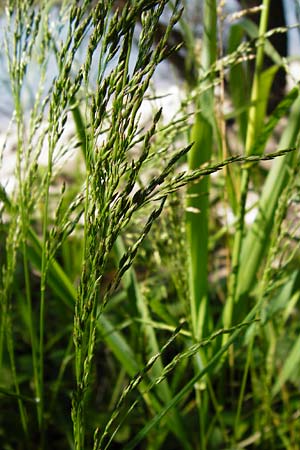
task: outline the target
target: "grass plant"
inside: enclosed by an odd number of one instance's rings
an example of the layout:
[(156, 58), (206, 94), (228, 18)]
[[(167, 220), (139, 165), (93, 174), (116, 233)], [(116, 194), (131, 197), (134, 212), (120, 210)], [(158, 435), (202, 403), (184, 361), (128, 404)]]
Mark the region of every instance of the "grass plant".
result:
[[(13, 110), (1, 150), (1, 163), (4, 167), (13, 135), (16, 159), (13, 190), (0, 183), (1, 274), (0, 279), (0, 447), (4, 449), (150, 449), (299, 449), (299, 228), (299, 150), (300, 104), (298, 86), (293, 87), (270, 113), (267, 106), (272, 95), (272, 81), (279, 66), (288, 70), (288, 61), (273, 48), (269, 38), (288, 29), (267, 30), (270, 0), (262, 1), (259, 28), (243, 12), (225, 18), (225, 2), (203, 0), (203, 34), (200, 46), (183, 8), (185, 1), (153, 0), (60, 2), (7, 0), (4, 15), (5, 58)], [(182, 104), (167, 123), (152, 94), (154, 72), (175, 52), (185, 53), (183, 47), (171, 44), (173, 32), (180, 33), (187, 52)], [(254, 222), (247, 222), (248, 198), (255, 193), (257, 197)], [(145, 101), (153, 105), (151, 118), (143, 123), (142, 114)], [(34, 73), (35, 95), (28, 96), (27, 87)], [(264, 69), (265, 54), (275, 62), (271, 68)], [(223, 35), (225, 20), (229, 22), (228, 43)], [(230, 113), (225, 113), (224, 101), (230, 104)]]

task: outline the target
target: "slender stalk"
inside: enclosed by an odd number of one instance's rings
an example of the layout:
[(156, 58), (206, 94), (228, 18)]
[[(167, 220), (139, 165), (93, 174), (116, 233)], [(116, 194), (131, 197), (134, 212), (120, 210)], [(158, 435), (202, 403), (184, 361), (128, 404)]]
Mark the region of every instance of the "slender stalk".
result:
[[(20, 193), (19, 204), (21, 219), (21, 244), (24, 250), (26, 235), (26, 201), (23, 192), (22, 165), (22, 159), (24, 155), (23, 138), (23, 115), (21, 101), (21, 89), (24, 73), (22, 75), (22, 50), (21, 39), (17, 35), (13, 41), (14, 53), (15, 58), (14, 63), (10, 68), (13, 75), (12, 88), (12, 93), (15, 109), (15, 114), (17, 129), (17, 148), (16, 171), (16, 176), (18, 181)], [(7, 311), (6, 326), (7, 343), (11, 366), (12, 376), (14, 382), (17, 395), (20, 395), (20, 390), (17, 372), (16, 368), (14, 343), (11, 312)], [(28, 437), (28, 427), (26, 411), (21, 396), (18, 402), (22, 426), (26, 437)], [(32, 315), (31, 302), (30, 295), (28, 298), (28, 283), (27, 260), (24, 258), (25, 277), (26, 297), (29, 301), (28, 305), (30, 319)], [(15, 25), (19, 32), (22, 33), (21, 10), (19, 9)], [(36, 382), (36, 355), (34, 347), (32, 345), (32, 355), (34, 371), (34, 377)], [(32, 333), (32, 322), (30, 328)], [(12, 249), (13, 253), (17, 248)]]
[(27, 248), (28, 221), (27, 200), (24, 191), (25, 180), (22, 179), (22, 159), (24, 155), (22, 142), (23, 138), (22, 112), (21, 101), (20, 82), (17, 80), (15, 92), (15, 102), (18, 139), (17, 162), (17, 174), (20, 191), (20, 196), (19, 203), (22, 228), (21, 235), (22, 242), (21, 242), (23, 257), (23, 262), (25, 286), (25, 292), (27, 307), (29, 334), (30, 334), (32, 361), (33, 369), (34, 385), (36, 393), (37, 402), (36, 402), (38, 418), (40, 414), (40, 404), (39, 400), (41, 396), (40, 387), (39, 373), (38, 350), (35, 331), (34, 328), (31, 291), (29, 269), (29, 264)]
[(48, 265), (48, 253), (47, 249), (48, 235), (49, 199), (49, 191), (52, 172), (52, 144), (49, 139), (48, 163), (47, 174), (47, 180), (45, 188), (45, 193), (43, 213), (42, 249), (40, 293), (40, 304), (39, 327), (39, 403), (38, 418), (41, 431), (41, 446), (44, 447), (44, 345), (45, 323), (45, 300)]
[[(187, 196), (186, 228), (187, 232), (190, 298), (192, 327), (195, 338), (199, 339), (208, 332), (208, 301), (207, 297), (208, 281), (208, 227), (209, 205), (209, 177), (203, 179), (189, 186)], [(191, 135), (191, 140), (194, 144), (188, 156), (188, 165), (191, 170), (198, 168), (203, 164), (211, 159), (213, 140), (213, 128), (209, 116), (213, 118), (213, 87), (201, 95), (196, 104), (197, 113)], [(215, 0), (206, 0), (204, 4), (204, 29), (201, 68), (202, 72), (209, 71), (217, 56), (216, 43), (217, 16)]]
[[(239, 204), (238, 223), (234, 239), (232, 256), (231, 269), (228, 285), (228, 295), (223, 315), (224, 326), (227, 327), (231, 326), (233, 316), (234, 304), (237, 300), (236, 296), (237, 292), (237, 286), (244, 230), (244, 221), (249, 182), (250, 176), (248, 167), (243, 169), (241, 183), (241, 194)], [(259, 43), (257, 51), (255, 69), (251, 95), (251, 105), (249, 110), (247, 131), (246, 138), (246, 156), (250, 156), (255, 140), (257, 128), (257, 113), (259, 98), (259, 79), (263, 68), (264, 54), (264, 36), (267, 30), (270, 5), (270, 0), (264, 0), (263, 2), (259, 28)], [(225, 341), (228, 338), (224, 336)]]
[[(208, 298), (208, 233), (209, 211), (209, 176), (189, 186), (187, 193), (186, 224), (190, 300), (192, 331), (194, 338), (198, 340), (207, 335), (209, 329)], [(211, 159), (213, 142), (213, 127), (211, 119), (214, 114), (214, 93), (213, 88), (207, 88), (211, 82), (210, 78), (204, 82), (200, 82), (202, 87), (207, 89), (198, 99), (195, 106), (197, 111), (191, 134), (191, 140), (194, 144), (188, 155), (188, 165), (191, 170), (196, 169)], [(215, 0), (205, 0), (203, 12), (204, 21), (203, 46), (201, 56), (201, 67), (200, 76), (210, 70), (217, 57), (217, 9)], [(207, 414), (207, 390), (202, 392), (195, 386), (196, 401), (198, 406), (201, 449), (206, 450), (206, 438), (205, 434)], [(204, 367), (206, 358), (204, 352), (200, 351), (194, 361), (195, 371)]]
[(236, 414), (234, 424), (234, 436), (235, 442), (237, 442), (239, 438), (239, 432), (240, 418), (242, 409), (242, 405), (243, 403), (246, 390), (246, 385), (250, 367), (251, 366), (253, 346), (254, 344), (255, 334), (252, 330), (252, 335), (250, 338), (250, 342), (248, 343), (247, 350), (247, 355), (246, 362), (244, 368), (243, 374), (240, 391), (238, 399)]

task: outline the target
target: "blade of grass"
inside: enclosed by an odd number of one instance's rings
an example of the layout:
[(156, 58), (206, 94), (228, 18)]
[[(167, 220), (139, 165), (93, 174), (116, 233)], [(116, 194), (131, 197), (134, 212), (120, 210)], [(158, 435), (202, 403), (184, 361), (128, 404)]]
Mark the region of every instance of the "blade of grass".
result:
[[(265, 40), (264, 47), (265, 45), (265, 52), (268, 56), (276, 65), (281, 66), (283, 62), (281, 57), (280, 55), (271, 43), (269, 39), (267, 39), (268, 32), (265, 31), (264, 36), (260, 35), (259, 29), (256, 24), (252, 21), (246, 18), (243, 18), (239, 23), (240, 26), (244, 29), (251, 39), (255, 40), (260, 36), (262, 36)], [(282, 30), (281, 28), (281, 32), (287, 32), (287, 30)], [(272, 31), (270, 31), (270, 34), (272, 34)], [(260, 45), (258, 41), (257, 45)]]
[[(234, 309), (234, 305), (237, 299), (237, 294), (238, 274), (240, 270), (240, 262), (244, 228), (244, 220), (249, 181), (249, 169), (244, 169), (242, 173), (240, 204), (238, 216), (238, 224), (234, 238), (232, 254), (231, 269), (228, 284), (228, 295), (223, 314), (223, 320), (225, 328), (231, 326)], [(261, 94), (259, 90), (264, 58), (264, 36), (266, 32), (269, 14), (270, 0), (263, 0), (258, 37), (259, 43), (257, 50), (255, 69), (250, 101), (251, 105), (249, 110), (245, 149), (246, 156), (250, 156), (256, 137), (257, 126), (261, 126), (262, 117), (258, 120), (259, 113), (258, 104)], [(228, 336), (224, 336), (225, 341)]]
[(298, 337), (290, 350), (277, 379), (272, 389), (272, 397), (276, 396), (282, 387), (298, 369), (300, 361), (300, 337)]
[[(209, 191), (210, 187), (209, 176), (190, 185), (187, 190), (186, 225), (189, 290), (192, 328), (193, 338), (198, 340), (207, 335), (211, 321), (208, 310), (208, 230), (209, 208)], [(191, 133), (191, 140), (194, 144), (188, 155), (188, 166), (190, 170), (196, 169), (211, 159), (213, 143), (214, 93), (214, 88), (209, 88), (197, 99), (195, 121)], [(217, 9), (216, 0), (204, 0), (204, 6), (203, 39), (201, 55), (201, 74), (209, 71), (217, 58)], [(205, 421), (206, 413), (205, 408), (207, 392), (201, 392), (195, 384), (195, 388), (199, 418), (201, 448), (205, 450), (206, 446), (205, 439)], [(196, 371), (205, 364), (205, 355), (201, 350), (194, 360)], [(211, 83), (211, 76), (202, 83), (204, 89)]]
[[(208, 305), (207, 292), (208, 284), (207, 280), (208, 274), (208, 248), (209, 178), (207, 177), (195, 183), (188, 187), (186, 220), (188, 255), (189, 279), (191, 310), (192, 327), (195, 338), (199, 339), (207, 333), (209, 320), (207, 309)], [(191, 140), (194, 144), (188, 156), (188, 164), (190, 170), (196, 169), (211, 159), (213, 142), (213, 132), (212, 119), (214, 115), (214, 101), (213, 88), (206, 90), (197, 101), (196, 108), (201, 111), (196, 114), (191, 136)], [(209, 71), (216, 60), (217, 54), (216, 44), (217, 28), (216, 0), (206, 0), (204, 4), (204, 28), (203, 45), (201, 57), (201, 69), (205, 72)]]
[[(237, 296), (242, 301), (248, 296), (255, 283), (260, 265), (269, 243), (269, 237), (273, 222), (279, 198), (287, 182), (289, 175), (289, 168), (292, 167), (296, 157), (295, 151), (274, 162), (264, 185), (258, 207), (258, 212), (254, 223), (247, 234), (243, 245), (237, 284)], [(289, 117), (289, 122), (284, 132), (280, 141), (279, 148), (286, 146), (294, 146), (297, 140), (300, 126), (300, 98), (298, 97), (295, 102)]]
[[(245, 62), (241, 62), (230, 67), (229, 78), (229, 85), (231, 96), (234, 106), (235, 111), (242, 111), (237, 117), (239, 128), (239, 133), (243, 143), (245, 142), (247, 129), (247, 110), (244, 109), (245, 104), (249, 103), (250, 99), (249, 84), (249, 80), (247, 76), (247, 72), (245, 66), (244, 68)], [(243, 28), (238, 24), (236, 24), (229, 28), (228, 53), (234, 53), (241, 43), (244, 36)]]

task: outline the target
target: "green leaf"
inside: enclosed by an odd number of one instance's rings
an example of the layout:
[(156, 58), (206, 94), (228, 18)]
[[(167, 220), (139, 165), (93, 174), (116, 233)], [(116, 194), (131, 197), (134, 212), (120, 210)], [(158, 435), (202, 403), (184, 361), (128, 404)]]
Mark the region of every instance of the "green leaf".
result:
[(273, 81), (277, 71), (278, 71), (278, 66), (272, 66), (260, 73), (258, 77), (258, 91), (256, 109), (256, 113), (255, 134), (258, 135), (260, 134), (266, 115), (267, 106), (270, 95), (270, 92)]
[[(234, 107), (234, 112), (237, 112), (237, 118), (241, 140), (245, 143), (246, 138), (248, 113), (247, 112), (250, 100), (249, 79), (248, 81), (249, 76), (245, 67), (245, 63), (241, 62), (241, 63), (232, 65), (230, 68), (229, 77), (229, 88)], [(230, 27), (228, 45), (228, 53), (233, 54), (241, 43), (244, 37), (244, 29), (238, 24)]]
[(272, 396), (275, 396), (286, 382), (290, 380), (292, 374), (299, 370), (300, 358), (300, 336), (299, 336), (293, 346), (291, 350), (286, 359), (281, 371), (275, 384), (272, 390)]
[(251, 154), (260, 155), (263, 153), (266, 143), (271, 134), (275, 127), (278, 123), (280, 119), (288, 113), (292, 105), (295, 101), (299, 94), (299, 90), (297, 86), (291, 90), (277, 106), (269, 118), (266, 124), (262, 128), (260, 134), (257, 139), (251, 151)]
[[(257, 25), (252, 21), (246, 18), (243, 18), (239, 23), (240, 25), (245, 31), (251, 39), (257, 39), (259, 34), (259, 31)], [(272, 60), (276, 65), (281, 66), (282, 64), (282, 58), (281, 56), (274, 47), (268, 39), (266, 39), (264, 44), (265, 48), (264, 47), (265, 52)]]
[[(249, 294), (251, 290), (255, 287), (257, 274), (261, 265), (269, 243), (269, 238), (274, 218), (275, 211), (277, 207), (279, 198), (286, 184), (289, 174), (289, 169), (292, 165), (295, 157), (295, 152), (292, 152), (281, 158), (278, 158), (274, 161), (263, 188), (260, 200), (258, 206), (258, 212), (254, 223), (248, 231), (242, 248), (240, 266), (238, 276), (238, 281), (237, 290), (240, 300)], [(299, 95), (294, 104), (289, 117), (289, 121), (280, 141), (279, 148), (287, 148), (295, 146), (300, 127), (300, 99)]]

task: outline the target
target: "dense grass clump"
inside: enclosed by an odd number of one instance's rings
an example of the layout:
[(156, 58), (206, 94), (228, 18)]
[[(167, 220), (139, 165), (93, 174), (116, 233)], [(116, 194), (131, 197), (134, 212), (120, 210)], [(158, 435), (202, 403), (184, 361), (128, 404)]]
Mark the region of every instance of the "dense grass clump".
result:
[[(297, 84), (271, 109), (272, 84), (278, 69), (289, 72), (289, 61), (274, 48), (269, 38), (288, 29), (268, 30), (271, 0), (263, 0), (260, 7), (226, 16), (223, 2), (203, 0), (203, 31), (201, 47), (183, 7), (184, 1), (154, 0), (60, 2), (54, 6), (47, 1), (7, 0), (3, 23), (7, 83), (13, 106), (1, 147), (2, 171), (10, 154), (15, 153), (15, 172), (9, 183), (0, 183), (0, 308), (0, 447), (4, 449), (169, 449), (295, 449), (299, 447), (299, 346), (299, 154), (300, 98)], [(180, 81), (182, 100), (172, 119), (166, 121), (152, 81), (158, 65), (178, 63), (186, 79)], [(151, 104), (151, 119), (144, 120), (144, 103)], [(260, 11), (259, 27), (251, 19), (251, 13)], [(34, 73), (34, 92), (27, 92)], [(230, 25), (224, 41), (224, 21)], [(266, 54), (272, 63), (265, 68)]]

